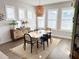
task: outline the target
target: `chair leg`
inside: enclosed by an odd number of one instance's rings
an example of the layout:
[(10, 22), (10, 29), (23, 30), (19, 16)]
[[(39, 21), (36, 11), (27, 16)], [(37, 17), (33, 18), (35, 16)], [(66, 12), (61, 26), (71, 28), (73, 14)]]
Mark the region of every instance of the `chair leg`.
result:
[(26, 41), (24, 41), (24, 50), (26, 50)]
[(50, 38), (50, 43), (52, 43), (52, 38)]
[(38, 44), (38, 40), (37, 43), (37, 48), (39, 48)]
[(48, 41), (47, 39), (47, 48), (49, 46)]
[(43, 50), (45, 50), (45, 43), (43, 41)]
[(32, 52), (32, 43), (31, 45), (31, 54)]

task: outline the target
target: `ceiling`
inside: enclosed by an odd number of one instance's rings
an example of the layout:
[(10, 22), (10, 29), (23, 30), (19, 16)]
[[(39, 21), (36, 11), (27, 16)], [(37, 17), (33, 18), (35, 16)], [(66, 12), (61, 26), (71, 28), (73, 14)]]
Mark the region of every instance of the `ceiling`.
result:
[(40, 4), (44, 5), (49, 4), (62, 2), (67, 1), (72, 1), (70, 0), (20, 0), (19, 1), (32, 5), (38, 5), (39, 3), (39, 1), (40, 1)]

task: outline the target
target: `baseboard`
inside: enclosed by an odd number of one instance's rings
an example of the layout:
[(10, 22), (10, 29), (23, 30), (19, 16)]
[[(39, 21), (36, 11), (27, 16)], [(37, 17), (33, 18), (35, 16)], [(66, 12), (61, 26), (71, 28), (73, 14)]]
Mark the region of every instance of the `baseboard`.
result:
[(68, 38), (65, 37), (55, 36), (51, 36), (55, 38), (66, 39), (70, 39), (71, 40), (73, 38), (69, 38), (67, 37)]
[(1, 42), (0, 45), (2, 45), (13, 41), (11, 39), (5, 42)]

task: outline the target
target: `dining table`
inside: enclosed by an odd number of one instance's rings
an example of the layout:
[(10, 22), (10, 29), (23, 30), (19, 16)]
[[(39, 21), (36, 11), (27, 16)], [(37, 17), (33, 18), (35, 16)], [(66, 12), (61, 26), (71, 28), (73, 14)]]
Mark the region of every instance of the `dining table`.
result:
[(37, 30), (39, 31), (35, 31), (28, 33), (32, 38), (37, 38), (37, 39), (44, 35), (45, 34), (47, 34), (51, 32), (50, 30)]
[[(49, 38), (48, 37), (49, 33), (51, 33), (51, 30), (35, 30), (37, 31), (33, 31), (28, 33), (31, 37), (33, 39), (36, 41), (37, 41), (37, 49), (39, 47), (39, 43), (41, 43), (43, 46), (43, 50), (45, 50), (45, 42), (47, 42), (47, 48), (49, 46), (48, 41)], [(51, 43), (51, 38), (50, 41)]]
[[(32, 31), (26, 34), (29, 34), (31, 41), (30, 40), (31, 44), (31, 54), (32, 52), (32, 48), (33, 44), (37, 43), (35, 44), (37, 44), (37, 49), (39, 47), (39, 43), (42, 44), (44, 51), (45, 49), (45, 42), (47, 42), (47, 46), (48, 46), (48, 34), (52, 31), (48, 30), (37, 30), (35, 31), (36, 30)], [(29, 42), (25, 39), (24, 40), (24, 51), (26, 46), (26, 41)], [(25, 38), (25, 34), (26, 35), (25, 33), (24, 38)], [(45, 36), (46, 34), (47, 36)]]

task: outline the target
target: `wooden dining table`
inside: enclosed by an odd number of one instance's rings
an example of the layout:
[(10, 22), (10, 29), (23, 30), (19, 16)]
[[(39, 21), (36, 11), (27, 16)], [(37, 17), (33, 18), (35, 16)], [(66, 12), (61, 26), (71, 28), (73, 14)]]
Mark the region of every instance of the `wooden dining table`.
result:
[[(36, 30), (32, 31), (26, 34), (30, 34), (29, 35), (31, 38), (31, 42), (30, 40), (31, 44), (31, 52), (32, 54), (32, 47), (33, 45), (32, 44), (37, 43), (37, 47), (38, 49), (39, 45), (38, 43), (42, 43), (43, 47), (43, 49), (45, 49), (45, 45), (44, 42), (47, 42), (47, 47), (48, 45), (48, 38), (45, 38), (44, 34), (47, 34), (51, 32), (50, 30), (37, 30), (35, 31)], [(24, 37), (24, 50), (26, 49), (25, 46), (26, 48), (26, 43), (25, 34)], [(42, 41), (45, 39), (47, 41)], [(35, 41), (36, 42), (34, 42), (34, 41)], [(33, 43), (32, 43), (32, 42), (33, 42)]]
[(28, 33), (32, 38), (41, 38), (39, 37), (43, 36), (43, 34), (47, 34), (51, 32), (50, 30), (37, 30), (39, 31), (35, 31)]
[[(48, 38), (45, 36), (43, 35), (47, 35), (52, 32), (49, 30), (35, 30), (37, 31), (33, 31), (28, 33), (31, 37), (31, 38), (37, 42), (37, 49), (39, 47), (39, 43), (41, 43), (43, 46), (44, 51), (45, 49), (45, 42), (47, 42), (47, 48), (49, 46), (48, 42)], [(46, 38), (45, 39), (45, 37), (46, 37)], [(43, 41), (44, 40), (46, 41)], [(51, 40), (50, 39), (50, 41), (51, 41)]]

